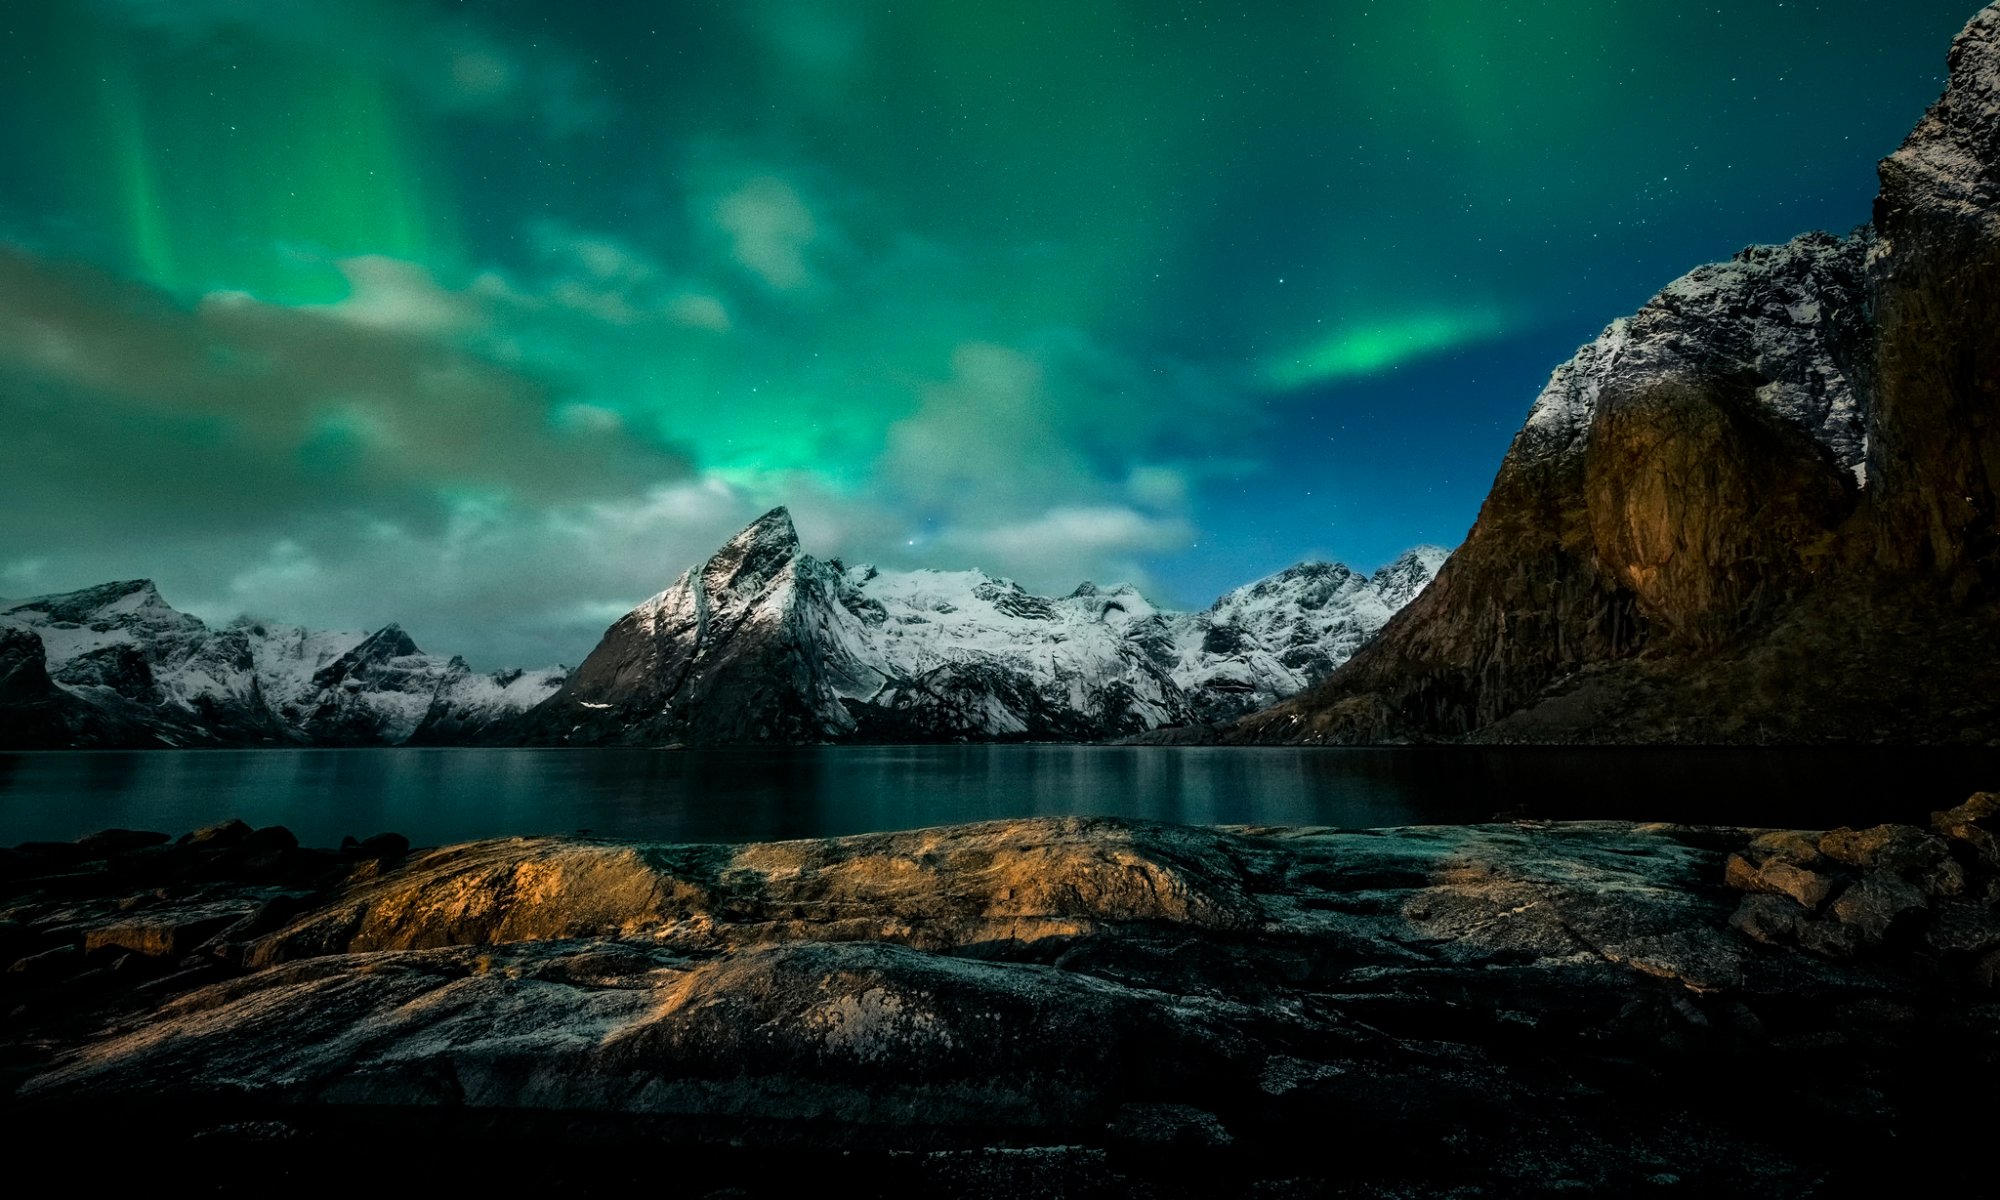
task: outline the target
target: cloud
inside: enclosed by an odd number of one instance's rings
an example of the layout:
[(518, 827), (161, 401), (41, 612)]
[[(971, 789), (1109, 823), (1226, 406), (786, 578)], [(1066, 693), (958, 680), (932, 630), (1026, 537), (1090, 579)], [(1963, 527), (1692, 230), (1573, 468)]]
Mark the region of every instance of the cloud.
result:
[(1062, 587), (1062, 582), (1097, 574), (1100, 581), (1148, 583), (1144, 558), (1186, 548), (1195, 535), (1192, 524), (1181, 517), (1156, 517), (1122, 505), (1083, 507), (1054, 507), (1021, 521), (978, 528), (955, 530), (943, 541), (992, 571), (1046, 588)]
[(1149, 584), (1148, 564), (1192, 541), (1191, 465), (1241, 446), (1256, 420), (1225, 373), (991, 304), (990, 273), (1009, 248), (929, 240), (783, 148), (710, 141), (689, 148), (668, 221), (616, 233), (541, 217), (524, 220), (509, 257), (462, 269), (374, 255), (338, 261), (349, 294), (332, 304), (286, 307), (244, 292), (216, 292), (198, 301), (16, 251), (0, 253), (0, 422), (17, 435), (0, 443), (0, 561), (47, 560), (35, 591), (151, 574), (174, 602), (221, 620), (243, 612), (330, 628), (403, 622), (426, 648), (463, 653), (484, 667), (579, 659), (613, 617), (661, 588), (771, 504), (790, 505), (811, 553), (896, 568), (981, 566), (1045, 591), (1067, 591), (1083, 578)]
[(368, 629), (393, 620), (403, 624), (426, 651), (464, 654), (480, 668), (578, 661), (611, 621), (671, 583), (682, 570), (703, 559), (760, 511), (756, 498), (716, 479), (668, 483), (619, 498), (530, 508), (468, 500), (443, 526), (425, 527), (333, 516), (259, 543), (247, 539), (221, 554), (179, 567), (166, 594), (170, 602), (218, 622), (244, 613), (296, 622), (303, 614), (328, 627)]
[(819, 224), (797, 191), (783, 179), (767, 175), (747, 179), (709, 202), (709, 218), (715, 228), (727, 237), (733, 260), (773, 289), (788, 291), (803, 288), (813, 280), (805, 254), (820, 236)]
[(1287, 389), (1380, 373), (1418, 359), (1502, 336), (1510, 326), (1505, 314), (1496, 307), (1473, 307), (1422, 311), (1391, 318), (1345, 324), (1295, 354), (1267, 359), (1262, 370), (1266, 380), (1275, 386)]
[(733, 326), (726, 308), (720, 299), (712, 295), (695, 292), (687, 292), (676, 296), (669, 302), (668, 313), (672, 319), (683, 326), (717, 332), (728, 332)]
[[(320, 312), (361, 326), (421, 336), (465, 332), (485, 324), (478, 298), (441, 287), (423, 266), (373, 254), (342, 260), (336, 264), (351, 289), (348, 296), (336, 304), (300, 307), (297, 311)], [(238, 293), (211, 297), (211, 302), (243, 302), (251, 299)]]
[(537, 281), (521, 287), (497, 272), (488, 272), (476, 289), (521, 311), (545, 312), (553, 306), (614, 326), (635, 326), (658, 320), (689, 328), (725, 333), (733, 326), (725, 303), (691, 276), (674, 273), (641, 249), (611, 236), (580, 231), (553, 221), (536, 221), (530, 226), (529, 239), (538, 272)]
[[(690, 477), (685, 456), (634, 434), (616, 413), (568, 395), (561, 380), (501, 364), (449, 330), (469, 323), (470, 301), (400, 267), (362, 263), (354, 277), (373, 281), (348, 302), (325, 309), (288, 309), (230, 293), (188, 306), (155, 289), (8, 250), (0, 253), (0, 462), (0, 555), (55, 562), (65, 575), (92, 559), (106, 577), (131, 577), (143, 565), (118, 558), (241, 554), (245, 542), (291, 543), (324, 561), (315, 541), (331, 530), (399, 529), (406, 537), (467, 540), (480, 522), (474, 501), (505, 514), (625, 497)], [(401, 565), (422, 577), (422, 559)]]
[(1059, 402), (1049, 390), (1046, 370), (1033, 356), (1007, 346), (970, 342), (953, 350), (950, 377), (925, 388), (917, 411), (890, 428), (880, 469), (888, 482), (921, 507), (953, 511), (969, 505), (984, 508), (1028, 505), (1071, 490), (1089, 475), (1089, 469), (1058, 432), (1053, 417)]

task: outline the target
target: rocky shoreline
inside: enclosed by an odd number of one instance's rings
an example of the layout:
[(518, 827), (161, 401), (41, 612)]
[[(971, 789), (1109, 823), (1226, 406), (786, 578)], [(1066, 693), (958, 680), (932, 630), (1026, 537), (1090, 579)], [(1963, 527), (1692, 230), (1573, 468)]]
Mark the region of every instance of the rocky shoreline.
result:
[(540, 1182), (598, 1191), (670, 1176), (689, 1194), (773, 1194), (803, 1173), (869, 1194), (1265, 1195), (1848, 1194), (1881, 1184), (1979, 1179), (1984, 1116), (1959, 1098), (2000, 1060), (2000, 797), (1981, 794), (1930, 825), (1810, 832), (1590, 822), (1364, 830), (1203, 828), (1088, 819), (1025, 820), (812, 841), (741, 845), (660, 845), (529, 837), (415, 851), (392, 834), (330, 850), (301, 849), (287, 832), (229, 823), (180, 838), (118, 830), (0, 853), (0, 1050), (8, 1123), (26, 1145), (51, 1145), (114, 1120), (127, 1148), (92, 1169), (136, 1178), (199, 1143), (222, 1192), (325, 1180), (318, 1165), (358, 1155), (417, 1180)]

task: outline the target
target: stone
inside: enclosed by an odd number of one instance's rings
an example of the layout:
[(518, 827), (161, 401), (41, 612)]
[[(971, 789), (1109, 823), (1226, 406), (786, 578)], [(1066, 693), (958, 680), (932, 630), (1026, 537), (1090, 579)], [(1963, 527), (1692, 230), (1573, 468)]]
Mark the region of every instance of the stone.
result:
[(91, 857), (104, 857), (163, 844), (172, 840), (168, 835), (163, 833), (114, 828), (97, 831), (79, 838), (76, 844), (83, 853)]
[(1745, 896), (1730, 919), (1731, 926), (1757, 942), (1774, 945), (1796, 941), (1809, 916), (1807, 910), (1788, 896), (1770, 893), (1757, 893)]
[(271, 826), (254, 830), (242, 838), (239, 844), (245, 852), (260, 853), (281, 852), (295, 850), (299, 845), (297, 837), (284, 826)]
[(215, 849), (235, 847), (254, 832), (251, 826), (239, 819), (230, 820), (185, 834), (179, 840), (179, 845), (201, 849)]
[(1822, 874), (1775, 856), (1758, 867), (1738, 853), (1727, 860), (1725, 881), (1729, 886), (1746, 891), (1771, 893), (1789, 897), (1805, 909), (1817, 908), (1833, 890), (1834, 881)]
[(358, 852), (360, 857), (381, 860), (390, 860), (402, 858), (410, 850), (410, 843), (407, 837), (398, 833), (384, 832), (370, 836), (359, 843)]
[(1921, 890), (1907, 881), (1883, 871), (1867, 875), (1841, 893), (1829, 910), (1832, 917), (1845, 927), (1852, 930), (1862, 948), (1880, 945), (1889, 937), (1892, 927), (1906, 914), (1927, 908), (1928, 900)]
[(108, 949), (120, 949), (151, 958), (177, 962), (216, 934), (251, 915), (253, 910), (247, 906), (199, 908), (193, 911), (163, 910), (142, 914), (89, 929), (84, 936), (84, 951), (92, 954)]
[(1952, 809), (1932, 814), (1931, 820), (1932, 828), (1945, 838), (1968, 847), (1987, 869), (2000, 869), (2000, 793), (1982, 792), (1972, 796), (1964, 803)]

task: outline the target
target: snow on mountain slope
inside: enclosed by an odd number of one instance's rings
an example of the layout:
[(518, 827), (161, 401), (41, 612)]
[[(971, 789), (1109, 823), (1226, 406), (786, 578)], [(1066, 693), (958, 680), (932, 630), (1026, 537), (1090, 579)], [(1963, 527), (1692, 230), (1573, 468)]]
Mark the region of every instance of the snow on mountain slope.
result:
[(889, 572), (816, 559), (802, 552), (787, 511), (778, 508), (747, 527), (709, 560), (617, 622), (565, 687), (515, 731), (528, 740), (575, 744), (1012, 738), (1095, 739), (1238, 713), (1308, 685), (1343, 660), (1434, 576), (1445, 552), (1422, 547), (1368, 578), (1336, 564), (1306, 564), (1232, 593), (1199, 615), (1161, 610), (1129, 585), (1103, 589), (1087, 583), (1062, 598), (1035, 596), (1012, 582), (974, 570)]
[(1224, 595), (1203, 613), (1178, 615), (1173, 621), (1174, 678), (1205, 721), (1235, 717), (1305, 689), (1348, 659), (1434, 578), (1449, 551), (1427, 545), (1410, 550), (1369, 577), (1336, 563), (1304, 563)]
[(400, 744), (429, 723), (435, 741), (523, 711), (551, 695), (562, 680), (561, 670), (474, 675), (461, 659), (422, 654), (396, 625), (374, 633), (326, 632), (242, 618), (219, 630), (167, 604), (149, 580), (110, 583), (63, 594), (0, 602), (0, 628), (24, 631), (38, 637), (52, 684), (93, 707), (115, 742), (141, 737), (169, 745), (295, 743), (354, 745)]
[(1753, 378), (1758, 407), (1813, 438), (1843, 470), (1865, 487), (1867, 444), (1864, 411), (1854, 383), (1853, 347), (1861, 341), (1868, 309), (1863, 266), (1875, 238), (1865, 229), (1847, 237), (1811, 232), (1784, 244), (1746, 247), (1729, 261), (1701, 266), (1669, 284), (1633, 316), (1618, 319), (1555, 371), (1534, 405), (1513, 453), (1530, 459), (1582, 454), (1591, 424), (1607, 395), (1631, 394), (1692, 373)]
[(149, 580), (110, 583), (74, 592), (15, 601), (0, 612), (0, 625), (32, 632), (42, 640), (48, 676), (65, 691), (144, 723), (169, 744), (268, 739), (279, 733), (265, 705), (247, 639), (239, 632), (210, 630), (202, 621), (168, 606)]
[(312, 681), (319, 671), (360, 644), (368, 635), (352, 631), (316, 631), (293, 625), (252, 620), (246, 617), (233, 622), (229, 628), (242, 630), (249, 641), (254, 664), (268, 703), (292, 724), (302, 719), (302, 707), (318, 692)]

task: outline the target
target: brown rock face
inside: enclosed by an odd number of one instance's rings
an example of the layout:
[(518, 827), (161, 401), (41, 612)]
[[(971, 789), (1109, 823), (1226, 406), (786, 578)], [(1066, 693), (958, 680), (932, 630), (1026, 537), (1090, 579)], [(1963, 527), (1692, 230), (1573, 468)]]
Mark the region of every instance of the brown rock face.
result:
[(1874, 224), (1846, 240), (1813, 234), (1689, 274), (1557, 370), (1508, 454), (1474, 528), (1429, 589), (1318, 689), (1223, 729), (1222, 740), (1350, 742), (1468, 738), (1485, 741), (1992, 741), (2000, 731), (2000, 322), (2000, 5), (1981, 11), (1952, 45), (1948, 90), (1882, 169)]
[(1951, 48), (1949, 85), (1902, 146), (1880, 165), (1881, 188), (1873, 217), (1881, 241), (1870, 262), (1879, 331), (1869, 471), (1879, 480), (1877, 549), (1882, 565), (1892, 569), (1929, 569), (1953, 576), (1959, 589), (1993, 581), (2000, 547), (2000, 208), (2000, 12), (1989, 7), (1974, 18)]
[(1615, 324), (1556, 373), (1510, 450), (1472, 531), (1432, 584), (1366, 648), (1315, 691), (1240, 722), (1226, 734), (1233, 740), (1359, 741), (1461, 736), (1492, 725), (1593, 665), (1626, 661), (1643, 650), (1686, 651), (1706, 648), (1762, 621), (1825, 570), (1828, 545), (1854, 511), (1861, 439), (1853, 417), (1852, 354), (1862, 339), (1864, 239), (1807, 235), (1786, 246), (1748, 249), (1733, 262), (1701, 269), (1665, 290), (1633, 318)]
[(1726, 639), (1779, 604), (1811, 577), (1810, 549), (1836, 529), (1854, 507), (1856, 490), (1825, 451), (1804, 434), (1762, 411), (1755, 396), (1756, 376), (1658, 379), (1621, 387), (1601, 394), (1585, 461), (1584, 500), (1595, 561), (1658, 634), (1692, 646)]

